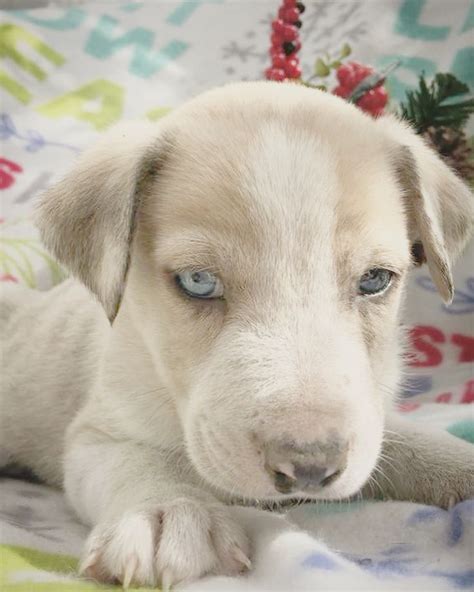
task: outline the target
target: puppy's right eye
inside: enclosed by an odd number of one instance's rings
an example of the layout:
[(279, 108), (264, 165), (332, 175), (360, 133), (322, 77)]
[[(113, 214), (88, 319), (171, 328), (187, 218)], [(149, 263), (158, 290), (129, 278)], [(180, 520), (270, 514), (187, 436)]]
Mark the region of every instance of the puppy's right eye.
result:
[(206, 271), (194, 271), (189, 270), (175, 274), (175, 279), (176, 283), (181, 290), (187, 295), (194, 298), (205, 299), (217, 299), (223, 297), (223, 285), (221, 280), (213, 273)]
[(359, 294), (366, 296), (371, 296), (382, 293), (390, 286), (394, 273), (387, 269), (375, 267), (367, 271), (359, 280)]

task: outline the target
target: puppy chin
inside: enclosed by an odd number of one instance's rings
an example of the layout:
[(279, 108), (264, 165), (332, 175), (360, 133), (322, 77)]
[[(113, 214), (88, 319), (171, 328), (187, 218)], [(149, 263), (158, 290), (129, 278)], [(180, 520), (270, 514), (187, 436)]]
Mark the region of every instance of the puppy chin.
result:
[(223, 450), (221, 456), (214, 448), (201, 445), (188, 447), (188, 454), (195, 468), (203, 480), (223, 497), (228, 498), (238, 498), (248, 502), (258, 501), (279, 502), (292, 499), (321, 500), (337, 500), (349, 498), (358, 492), (366, 483), (374, 469), (381, 449), (382, 441), (381, 436), (379, 444), (372, 442), (371, 454), (363, 453), (353, 454), (346, 469), (336, 481), (318, 491), (295, 491), (288, 494), (282, 494), (277, 491), (272, 480), (264, 468), (258, 455), (242, 455), (236, 460), (237, 454), (226, 456)]

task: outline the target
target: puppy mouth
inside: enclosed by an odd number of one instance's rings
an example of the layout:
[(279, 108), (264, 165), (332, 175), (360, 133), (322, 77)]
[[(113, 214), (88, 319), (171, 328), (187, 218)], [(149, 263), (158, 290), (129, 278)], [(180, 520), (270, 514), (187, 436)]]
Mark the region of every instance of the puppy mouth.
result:
[(341, 497), (337, 490), (337, 485), (345, 473), (348, 465), (322, 467), (316, 464), (299, 465), (298, 463), (287, 463), (274, 467), (269, 466), (265, 461), (264, 452), (254, 445), (252, 438), (233, 438), (227, 432), (224, 439), (216, 430), (201, 424), (196, 431), (190, 457), (194, 465), (203, 479), (212, 486), (225, 493), (245, 499), (278, 500), (296, 498), (332, 499)]
[[(258, 471), (252, 471), (250, 467), (255, 464), (255, 459), (250, 459), (246, 454), (238, 469), (234, 459), (243, 448), (248, 448), (249, 443), (239, 442), (239, 446), (232, 449), (229, 443), (229, 437), (221, 438), (214, 429), (200, 425), (195, 436), (196, 446), (191, 447), (198, 453), (191, 453), (190, 457), (203, 479), (213, 486), (229, 494), (245, 498), (260, 497), (263, 493), (257, 485), (262, 480), (257, 477), (261, 472), (266, 477), (260, 466)], [(268, 485), (272, 485), (269, 478)], [(264, 491), (269, 491), (267, 486)]]

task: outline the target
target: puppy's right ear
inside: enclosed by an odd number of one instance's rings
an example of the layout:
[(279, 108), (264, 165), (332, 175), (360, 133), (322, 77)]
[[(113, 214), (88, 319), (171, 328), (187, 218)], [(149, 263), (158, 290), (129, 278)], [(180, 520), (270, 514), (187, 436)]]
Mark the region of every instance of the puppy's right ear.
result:
[(72, 171), (62, 180), (45, 193), (39, 203), (36, 221), (45, 245), (64, 266), (96, 295), (103, 306), (110, 321), (114, 319), (118, 311), (128, 269), (136, 215), (140, 198), (140, 189), (147, 177), (153, 173), (159, 159), (159, 138), (158, 125), (142, 122), (133, 122), (120, 125), (105, 134), (97, 144), (83, 154)]

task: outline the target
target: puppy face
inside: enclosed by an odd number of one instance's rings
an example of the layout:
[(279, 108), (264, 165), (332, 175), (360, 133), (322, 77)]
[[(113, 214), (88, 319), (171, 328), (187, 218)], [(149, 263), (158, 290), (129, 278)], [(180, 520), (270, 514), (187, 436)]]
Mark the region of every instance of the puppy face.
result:
[[(116, 206), (117, 228), (133, 228), (126, 233), (98, 230), (100, 248), (115, 255), (114, 273), (102, 280), (107, 264), (90, 262), (88, 269), (102, 269), (93, 276), (77, 257), (61, 257), (102, 300), (112, 318), (122, 289), (113, 277), (128, 274), (119, 317), (129, 316), (140, 331), (158, 377), (171, 396), (181, 422), (188, 456), (204, 480), (221, 491), (249, 498), (273, 498), (284, 495), (323, 498), (346, 497), (359, 489), (372, 472), (381, 449), (385, 413), (392, 401), (400, 375), (400, 346), (399, 311), (413, 242), (421, 240), (437, 285), (450, 297), (449, 255), (460, 250), (467, 234), (443, 212), (441, 196), (436, 203), (423, 196), (418, 181), (438, 192), (445, 175), (458, 196), (465, 227), (472, 225), (472, 211), (467, 204), (468, 191), (412, 133), (391, 120), (377, 122), (336, 97), (291, 85), (257, 83), (230, 86), (203, 95), (167, 118), (156, 131), (133, 135), (136, 154), (129, 152), (128, 176), (122, 173), (127, 153), (120, 151), (120, 165), (96, 191), (110, 201), (120, 194), (120, 186), (138, 178), (134, 190), (127, 189), (126, 206)], [(54, 226), (62, 194), (52, 192), (43, 205), (43, 228)], [(42, 232), (61, 260), (60, 237)], [(92, 177), (87, 157), (79, 167), (84, 179)], [(400, 155), (416, 153), (414, 165)], [(108, 148), (106, 163), (115, 162)], [(458, 228), (455, 239), (450, 226)], [(132, 143), (125, 133), (126, 147)]]
[[(151, 187), (140, 214), (140, 269), (130, 275), (132, 293), (147, 285), (140, 324), (146, 328), (148, 347), (158, 354), (167, 385), (172, 390), (183, 425), (189, 455), (203, 477), (221, 489), (249, 497), (270, 497), (283, 493), (331, 497), (351, 494), (363, 484), (374, 466), (382, 441), (385, 398), (394, 391), (398, 378), (398, 312), (401, 293), (410, 260), (407, 226), (397, 181), (388, 157), (389, 153), (373, 122), (350, 111), (341, 136), (306, 106), (275, 109), (273, 102), (241, 111), (227, 100), (220, 110), (201, 105), (169, 128), (170, 145), (156, 181)], [(208, 283), (218, 281), (218, 292), (211, 298), (192, 297), (181, 284), (194, 274)], [(385, 270), (391, 284), (374, 294), (363, 294), (361, 282), (372, 270)], [(336, 473), (336, 478), (322, 487), (320, 481)]]

